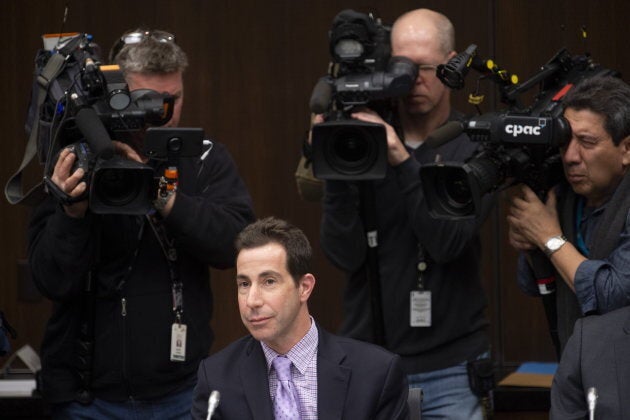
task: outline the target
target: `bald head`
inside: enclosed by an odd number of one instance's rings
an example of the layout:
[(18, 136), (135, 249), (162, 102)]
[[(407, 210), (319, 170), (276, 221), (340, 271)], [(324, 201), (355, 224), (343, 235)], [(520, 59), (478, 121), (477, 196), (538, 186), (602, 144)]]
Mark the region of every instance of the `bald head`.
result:
[(455, 47), (455, 39), (454, 28), (450, 20), (442, 14), (429, 9), (415, 9), (400, 16), (395, 22), (392, 28), (391, 37), (392, 50), (393, 55), (400, 55), (395, 51), (413, 43), (423, 43), (431, 42), (440, 53), (447, 55), (454, 51)]

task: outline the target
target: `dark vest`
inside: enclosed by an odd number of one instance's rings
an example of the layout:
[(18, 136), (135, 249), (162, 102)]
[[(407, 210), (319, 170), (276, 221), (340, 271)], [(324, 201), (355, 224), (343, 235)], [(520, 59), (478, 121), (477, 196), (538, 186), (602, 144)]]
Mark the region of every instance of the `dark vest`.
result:
[[(627, 215), (630, 208), (630, 171), (624, 177), (607, 205), (596, 229), (587, 244), (590, 253), (588, 259), (605, 259), (618, 245), (619, 237), (624, 228)], [(562, 351), (573, 330), (576, 319), (588, 314), (583, 314), (575, 294), (564, 281), (558, 280), (556, 292), (557, 316), (557, 324), (560, 343)], [(557, 208), (563, 233), (571, 243), (575, 244), (577, 235), (576, 228), (576, 203), (578, 197), (568, 185), (562, 185), (563, 190), (559, 195)], [(562, 278), (556, 272), (556, 279)]]

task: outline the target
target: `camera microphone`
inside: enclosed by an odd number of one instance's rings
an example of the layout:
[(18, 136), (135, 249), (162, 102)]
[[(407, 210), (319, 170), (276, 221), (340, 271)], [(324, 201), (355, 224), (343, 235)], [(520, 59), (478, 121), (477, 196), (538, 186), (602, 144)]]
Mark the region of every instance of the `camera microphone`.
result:
[(596, 405), (598, 397), (597, 391), (595, 387), (589, 387), (587, 393), (587, 401), (588, 405), (589, 417), (590, 420), (594, 420), (595, 412)]
[(446, 63), (438, 65), (437, 70), (437, 76), (447, 87), (454, 89), (460, 89), (464, 87), (464, 79), (469, 70), (476, 53), (477, 46), (475, 44), (471, 44), (464, 52), (458, 54)]
[(325, 113), (328, 109), (333, 95), (333, 87), (329, 78), (330, 77), (321, 77), (318, 81), (313, 90), (310, 100), (309, 105), (312, 112), (316, 114), (321, 114)]
[(75, 117), (75, 122), (80, 131), (85, 137), (88, 144), (92, 152), (97, 156), (107, 159), (111, 158), (114, 153), (113, 145), (110, 137), (103, 123), (93, 108), (89, 107), (82, 107), (77, 113)]
[(210, 420), (215, 411), (219, 404), (220, 400), (220, 395), (219, 391), (215, 390), (213, 390), (210, 394), (208, 401), (208, 407), (206, 420)]
[(454, 139), (461, 134), (464, 130), (464, 124), (459, 121), (450, 121), (440, 127), (429, 134), (425, 141), (427, 146), (434, 149), (439, 147)]

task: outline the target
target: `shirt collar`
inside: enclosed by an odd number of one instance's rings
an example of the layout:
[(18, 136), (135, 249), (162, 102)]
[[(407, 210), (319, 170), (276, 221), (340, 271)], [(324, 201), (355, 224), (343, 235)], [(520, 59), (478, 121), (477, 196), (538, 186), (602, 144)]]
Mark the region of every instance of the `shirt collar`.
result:
[[(293, 364), (300, 373), (304, 374), (310, 362), (317, 354), (318, 338), (318, 331), (314, 320), (311, 316), (311, 325), (305, 336), (285, 355)], [(264, 343), (260, 342), (266, 359), (268, 371), (271, 369), (272, 362), (274, 358), (281, 355)]]

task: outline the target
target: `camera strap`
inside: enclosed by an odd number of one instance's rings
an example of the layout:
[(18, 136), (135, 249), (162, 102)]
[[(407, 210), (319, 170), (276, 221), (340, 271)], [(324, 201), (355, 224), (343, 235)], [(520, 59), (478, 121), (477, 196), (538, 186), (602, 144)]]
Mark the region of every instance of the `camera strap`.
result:
[(172, 287), (172, 308), (174, 316), (174, 320), (171, 330), (171, 344), (170, 361), (186, 361), (186, 356), (185, 352), (186, 342), (187, 326), (182, 322), (183, 318), (183, 283), (180, 278), (179, 273), (179, 268), (177, 262), (177, 251), (174, 245), (174, 239), (169, 238), (162, 220), (155, 215), (147, 215), (147, 219), (159, 242), (165, 257), (168, 266)]
[[(39, 122), (39, 118), (35, 118), (33, 124), (25, 150), (24, 156), (19, 168), (10, 178), (5, 186), (5, 195), (10, 204), (21, 204), (34, 205), (41, 201), (45, 196), (42, 182), (31, 188), (26, 194), (23, 193), (22, 184), (22, 175), (23, 171), (37, 153), (37, 141), (40, 129)], [(37, 77), (37, 84), (36, 103), (38, 111), (42, 106), (46, 99), (48, 90), (50, 85), (65, 68), (66, 57), (61, 53), (51, 55), (41, 72)]]

